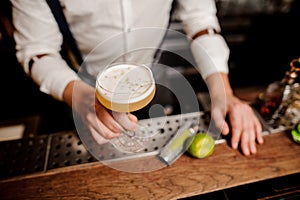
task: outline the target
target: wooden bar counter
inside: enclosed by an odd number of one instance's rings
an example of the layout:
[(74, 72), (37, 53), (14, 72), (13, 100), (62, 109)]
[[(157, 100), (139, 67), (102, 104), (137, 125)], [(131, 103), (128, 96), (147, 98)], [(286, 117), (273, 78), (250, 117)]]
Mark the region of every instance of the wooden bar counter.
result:
[[(66, 199), (70, 200), (87, 199), (161, 199), (177, 199), (205, 194), (247, 184), (300, 173), (300, 144), (295, 143), (291, 137), (290, 131), (280, 132), (264, 135), (264, 144), (258, 146), (258, 151), (256, 155), (244, 156), (240, 151), (231, 149), (227, 143), (217, 144), (214, 153), (209, 157), (202, 159), (193, 158), (186, 154), (182, 155), (175, 163), (170, 166), (154, 171), (145, 173), (130, 173), (119, 171), (105, 165), (100, 162), (95, 162), (53, 169), (44, 172), (21, 176), (0, 181), (0, 199), (9, 199), (13, 200), (26, 199)], [(242, 99), (253, 101), (259, 91), (263, 91), (264, 88), (252, 88), (236, 90), (237, 95)]]
[(231, 149), (226, 143), (216, 145), (215, 151), (210, 157), (203, 159), (198, 159), (192, 158), (187, 155), (183, 155), (172, 165), (153, 172), (143, 173), (129, 173), (116, 170), (104, 165), (99, 162), (95, 162), (50, 170), (46, 172), (3, 180), (0, 183), (0, 195), (1, 199), (97, 199), (176, 199), (198, 195), (246, 184), (297, 173), (300, 173), (300, 145), (296, 143), (292, 140), (289, 131), (285, 132), (279, 132), (264, 136), (264, 144), (258, 146), (258, 153), (247, 157), (243, 156), (239, 151)]

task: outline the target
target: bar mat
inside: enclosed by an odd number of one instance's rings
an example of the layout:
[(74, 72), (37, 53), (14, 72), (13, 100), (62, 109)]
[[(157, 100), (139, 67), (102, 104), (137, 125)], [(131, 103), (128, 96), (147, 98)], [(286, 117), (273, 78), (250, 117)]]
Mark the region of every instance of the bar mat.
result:
[(40, 137), (28, 138), (23, 139), (1, 142), (0, 145), (0, 179), (2, 179), (20, 175), (27, 174), (44, 171), (45, 167), (45, 163), (46, 157), (48, 136), (38, 136)]
[(47, 169), (53, 169), (55, 168), (68, 166), (92, 162), (96, 161), (96, 160), (86, 149), (82, 143), (78, 135), (73, 132), (67, 132), (65, 133), (61, 133), (55, 134), (51, 136), (51, 142), (50, 140), (51, 147), (49, 153), (49, 161), (47, 165)]
[(76, 132), (71, 131), (69, 132), (61, 132), (49, 135), (43, 135), (30, 138), (0, 142), (0, 179), (5, 179), (18, 176), (40, 172), (44, 172), (51, 169), (96, 161), (96, 159), (91, 156), (82, 144)]

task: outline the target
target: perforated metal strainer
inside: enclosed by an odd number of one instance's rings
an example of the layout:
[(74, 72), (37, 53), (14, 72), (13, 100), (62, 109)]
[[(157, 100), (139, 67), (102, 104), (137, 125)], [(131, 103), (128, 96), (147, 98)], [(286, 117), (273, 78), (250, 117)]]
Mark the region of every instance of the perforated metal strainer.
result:
[[(204, 113), (200, 112), (191, 113), (169, 116), (159, 117), (150, 119), (140, 120), (140, 124), (147, 127), (151, 131), (157, 133), (152, 136), (144, 138), (131, 138), (132, 143), (137, 142), (139, 146), (139, 150), (137, 151), (130, 152), (130, 147), (124, 151), (123, 143), (127, 136), (126, 135), (116, 140), (113, 144), (109, 143), (97, 147), (93, 147), (93, 152), (95, 157), (101, 161), (107, 162), (148, 156), (158, 154), (161, 149), (171, 140), (183, 124), (188, 123), (198, 124), (199, 128), (199, 131), (207, 131), (210, 119), (209, 120), (209, 116)], [(219, 134), (215, 134), (210, 133), (213, 138), (219, 142), (221, 142)]]

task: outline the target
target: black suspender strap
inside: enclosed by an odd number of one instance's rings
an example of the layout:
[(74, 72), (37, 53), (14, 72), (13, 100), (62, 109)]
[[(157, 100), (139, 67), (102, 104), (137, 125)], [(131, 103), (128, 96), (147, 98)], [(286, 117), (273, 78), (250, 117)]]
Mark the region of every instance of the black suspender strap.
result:
[(65, 41), (68, 45), (68, 46), (73, 53), (78, 64), (80, 65), (83, 63), (83, 59), (80, 51), (70, 29), (67, 21), (64, 14), (60, 3), (59, 0), (46, 0), (47, 3), (51, 10), (61, 32)]
[(173, 0), (171, 5), (169, 19), (167, 29), (155, 53), (154, 56), (153, 64), (158, 63), (159, 63), (161, 56), (163, 52), (163, 50), (161, 48), (164, 41), (166, 37), (172, 21), (172, 17), (176, 6), (177, 1), (175, 0)]
[[(72, 67), (77, 71), (82, 80), (91, 85), (91, 86), (95, 86), (95, 81), (96, 83), (95, 77), (89, 74), (81, 53), (70, 29), (67, 21), (63, 12), (63, 10), (59, 1), (60, 0), (46, 0), (47, 3), (50, 8), (57, 23), (60, 31), (62, 33), (64, 41), (66, 45), (68, 50), (72, 52), (71, 56), (70, 53), (66, 53), (68, 58), (71, 62)], [(78, 66), (73, 66), (76, 65), (76, 64), (82, 67), (78, 68)], [(75, 64), (74, 62), (74, 58), (76, 62)]]

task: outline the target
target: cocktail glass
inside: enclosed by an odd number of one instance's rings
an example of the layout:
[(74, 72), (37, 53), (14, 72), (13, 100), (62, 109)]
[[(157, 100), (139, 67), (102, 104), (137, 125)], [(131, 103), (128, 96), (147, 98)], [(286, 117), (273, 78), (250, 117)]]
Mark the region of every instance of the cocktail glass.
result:
[[(96, 96), (99, 102), (108, 109), (114, 112), (118, 112), (129, 113), (143, 108), (151, 102), (155, 94), (156, 88), (155, 83), (151, 69), (143, 64), (117, 63), (109, 66), (98, 74), (96, 84)], [(122, 151), (129, 152), (137, 152), (143, 149), (143, 142), (156, 133), (149, 131), (146, 126), (139, 125), (138, 130), (130, 131), (126, 130), (117, 138), (110, 140), (111, 143), (117, 148)]]

